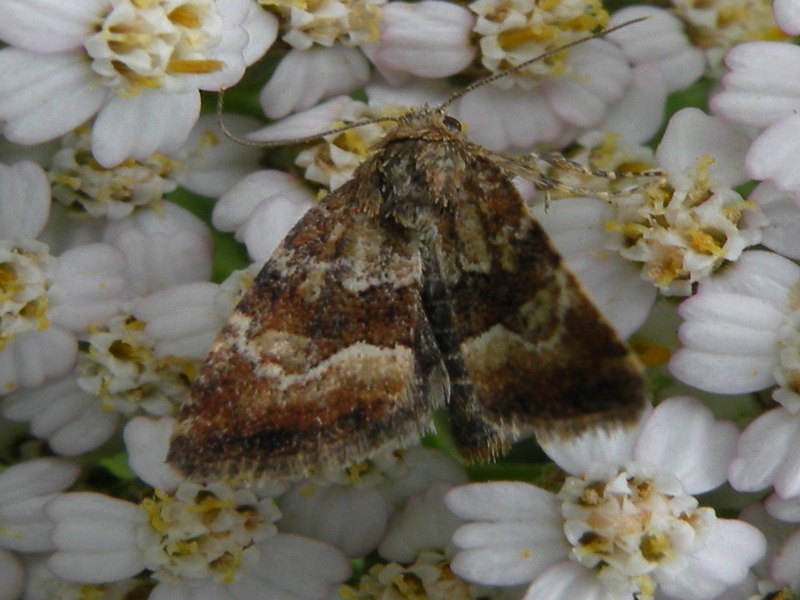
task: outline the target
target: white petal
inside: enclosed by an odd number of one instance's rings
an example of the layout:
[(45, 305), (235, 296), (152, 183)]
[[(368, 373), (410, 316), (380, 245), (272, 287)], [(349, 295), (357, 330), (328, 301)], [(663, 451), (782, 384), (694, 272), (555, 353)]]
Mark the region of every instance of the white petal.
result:
[(253, 211), (250, 217), (241, 229), (241, 236), (251, 258), (255, 261), (267, 260), (292, 228), (315, 203), (310, 200), (299, 200), (295, 197), (279, 195), (269, 198)]
[(177, 487), (182, 478), (166, 461), (170, 438), (175, 422), (173, 418), (164, 418), (157, 420), (141, 417), (135, 417), (129, 421), (124, 430), (124, 439), (129, 458), (129, 465), (139, 478), (159, 490), (170, 491)]
[(590, 40), (570, 50), (567, 59), (570, 71), (569, 76), (547, 81), (544, 86), (551, 108), (560, 117), (571, 124), (584, 127), (590, 127), (598, 125), (604, 117), (609, 104), (622, 97), (631, 81), (632, 71), (619, 48), (612, 43), (602, 40)]
[(467, 125), (469, 139), (484, 146), (490, 150), (501, 151), (516, 147), (529, 149), (534, 143), (552, 141), (560, 135), (566, 125), (555, 113), (544, 95), (537, 91), (522, 91), (516, 88), (507, 90), (488, 85), (462, 96), (452, 107), (452, 114)]
[(532, 211), (548, 234), (551, 240), (585, 288), (593, 302), (623, 338), (627, 338), (644, 323), (656, 298), (656, 289), (640, 277), (640, 269), (614, 252), (604, 251), (608, 235), (602, 224), (612, 218), (612, 210), (606, 202), (590, 198), (563, 199), (548, 208), (537, 204)]
[(556, 564), (540, 576), (528, 590), (522, 600), (564, 600), (568, 599), (595, 600), (620, 600), (607, 589), (591, 571), (572, 561), (565, 560)]
[(121, 252), (125, 259), (125, 278), (136, 295), (144, 295), (179, 284), (207, 280), (211, 274), (213, 245), (210, 230), (201, 220), (185, 209), (172, 203), (165, 203), (157, 209), (140, 209), (124, 219), (110, 222), (103, 233), (103, 240)]
[(117, 413), (102, 410), (98, 405), (96, 398), (92, 398), (93, 406), (85, 408), (72, 419), (50, 435), (47, 440), (54, 452), (66, 456), (75, 456), (96, 449), (109, 439), (116, 431), (119, 417)]
[(354, 102), (351, 98), (344, 96), (338, 96), (303, 112), (292, 115), (247, 135), (246, 139), (254, 141), (285, 141), (315, 135), (329, 129), (334, 122), (344, 110)]
[(783, 462), (775, 474), (773, 485), (777, 494), (784, 498), (788, 498), (800, 495), (800, 435), (795, 435), (786, 450)]
[(713, 112), (735, 122), (758, 127), (766, 127), (796, 113), (800, 106), (800, 49), (790, 44), (774, 42), (747, 42), (733, 47), (725, 56), (725, 63), (732, 70), (721, 79), (725, 90), (712, 98), (710, 104)]
[(735, 454), (738, 431), (733, 423), (716, 421), (713, 414), (705, 405), (690, 397), (676, 397), (660, 402), (645, 422), (634, 449), (635, 460), (648, 462), (657, 466), (662, 470), (675, 475), (682, 483), (687, 494), (696, 495), (713, 489), (725, 482), (729, 465)]
[(782, 31), (791, 35), (796, 35), (800, 34), (800, 12), (795, 1), (791, 0), (774, 0), (772, 7), (776, 22)]
[(214, 306), (216, 295), (219, 291), (219, 285), (208, 282), (196, 282), (173, 286), (154, 293), (136, 302), (131, 311), (134, 316), (146, 323), (145, 333), (156, 342), (155, 352), (162, 357), (173, 356), (204, 359), (216, 334), (223, 325)]
[(108, 0), (86, 0), (79, 2), (54, 2), (50, 0), (1, 0), (0, 5), (0, 14), (4, 15), (0, 23), (0, 39), (12, 46), (16, 46), (33, 52), (50, 53), (81, 48), (83, 40), (90, 34), (93, 26), (107, 8)]
[(279, 589), (290, 593), (300, 598), (326, 598), (330, 592), (331, 585), (340, 583), (350, 575), (350, 566), (343, 554), (334, 547), (319, 541), (290, 534), (278, 534), (262, 544), (260, 565), (264, 565), (262, 571), (265, 580)]
[(378, 549), (379, 556), (388, 560), (404, 563), (412, 563), (420, 553), (431, 548), (448, 548), (453, 533), (462, 521), (448, 511), (444, 503), (444, 495), (452, 488), (451, 484), (443, 482), (435, 482), (424, 492), (409, 498), (401, 512), (394, 515), (391, 519)]
[(7, 343), (4, 351), (0, 353), (0, 389), (7, 394), (20, 386), (27, 387), (35, 387), (41, 385), (46, 379), (64, 376), (73, 366), (77, 357), (77, 340), (71, 332), (56, 326), (51, 326), (47, 330), (19, 335)]
[(786, 585), (791, 589), (796, 589), (800, 584), (800, 531), (796, 531), (792, 536), (790, 536), (775, 555), (772, 561), (770, 573), (773, 579), (778, 583)]
[(321, 540), (342, 549), (350, 557), (364, 556), (377, 546), (385, 530), (388, 519), (388, 506), (382, 495), (373, 488), (332, 485), (324, 487), (310, 486), (313, 491), (309, 491), (309, 483), (300, 483), (281, 498), (282, 519), (277, 524), (281, 531), (302, 535)]
[(697, 108), (685, 108), (672, 115), (656, 152), (659, 162), (674, 178), (690, 172), (696, 168), (699, 155), (708, 155), (714, 158), (714, 163), (709, 166), (709, 172), (714, 179), (712, 183), (733, 186), (739, 185), (747, 179), (743, 171), (744, 157), (749, 145), (749, 140), (746, 135), (734, 129), (722, 120), (705, 114)]
[(0, 49), (0, 119), (7, 120), (3, 132), (6, 138), (13, 142), (27, 145), (40, 143), (64, 135), (83, 123), (98, 111), (105, 101), (108, 93), (88, 67), (84, 55), (78, 52), (66, 54), (43, 55), (33, 54), (14, 48)]
[(656, 65), (668, 82), (668, 91), (674, 91), (685, 88), (695, 82), (704, 73), (705, 59), (702, 51), (692, 46), (684, 31), (681, 21), (666, 10), (647, 6), (630, 6), (614, 13), (607, 26), (617, 25), (632, 19), (647, 17), (645, 21), (610, 34), (608, 38), (620, 44), (627, 57), (636, 65), (643, 64)]
[(244, 61), (248, 66), (253, 64), (264, 55), (269, 48), (274, 42), (277, 37), (279, 26), (278, 18), (255, 3), (249, 3), (250, 5), (248, 14), (243, 25), (248, 34), (248, 42), (243, 51)]
[(800, 279), (800, 266), (785, 258), (771, 252), (754, 250), (744, 251), (734, 265), (715, 276), (701, 282), (698, 292), (725, 292), (738, 293), (764, 300), (782, 313), (788, 313), (792, 308), (790, 301), (790, 292)]
[(46, 224), (50, 210), (50, 186), (47, 176), (39, 165), (30, 161), (22, 161), (10, 166), (0, 164), (0, 237), (9, 239), (36, 238)]
[(200, 108), (200, 93), (193, 90), (184, 93), (144, 92), (133, 98), (112, 97), (97, 115), (92, 131), (92, 152), (96, 160), (104, 167), (113, 167), (127, 158), (145, 159), (155, 152), (172, 152), (185, 142), (198, 119)]
[(603, 123), (598, 129), (617, 133), (630, 141), (638, 143), (644, 143), (656, 134), (662, 123), (667, 96), (666, 81), (660, 69), (654, 65), (646, 64), (634, 67), (632, 80), (630, 86), (621, 100), (611, 105)]
[(64, 460), (53, 458), (41, 458), (19, 463), (6, 468), (0, 475), (0, 504), (11, 504), (39, 496), (47, 495), (62, 491), (68, 487), (76, 480), (80, 469), (74, 464)]
[[(187, 169), (171, 174), (175, 181), (183, 187), (198, 194), (210, 197), (219, 197), (228, 191), (244, 177), (260, 169), (261, 150), (234, 142), (221, 132), (215, 115), (202, 115), (183, 148), (177, 154), (186, 164)], [(261, 125), (255, 118), (233, 114), (225, 114), (224, 120), (227, 127), (234, 131), (247, 131)]]
[(800, 116), (791, 116), (775, 123), (762, 132), (751, 145), (746, 157), (745, 165), (748, 175), (757, 179), (768, 179), (774, 181), (777, 186), (784, 190), (794, 192), (800, 191), (800, 176), (792, 159), (800, 149), (800, 142), (797, 137), (800, 132)]
[(555, 552), (548, 547), (515, 547), (495, 547), (461, 551), (451, 561), (452, 571), (465, 580), (486, 585), (512, 586), (531, 582), (548, 567), (565, 556), (563, 547)]
[(141, 555), (136, 549), (107, 551), (97, 553), (89, 552), (56, 552), (47, 560), (47, 567), (58, 577), (78, 583), (93, 583), (97, 584), (118, 581), (132, 577), (144, 569), (144, 564)]
[[(791, 416), (784, 408), (778, 408), (765, 413), (752, 422), (741, 434), (737, 446), (737, 455), (729, 469), (729, 480), (734, 489), (741, 491), (756, 491), (771, 485), (788, 454), (788, 450), (800, 436), (800, 420)], [(769, 443), (763, 442), (769, 439)]]
[[(57, 522), (102, 521), (136, 523), (144, 522), (147, 518), (143, 511), (135, 504), (96, 493), (83, 492), (63, 494), (51, 501), (47, 507), (47, 513), (50, 518)], [(73, 540), (64, 540), (69, 543), (65, 547), (80, 547), (84, 545), (80, 538)], [(125, 547), (130, 544), (131, 540), (119, 539), (118, 543)]]
[(270, 80), (260, 93), (259, 101), (266, 115), (274, 119), (281, 118), (293, 112), (310, 109), (322, 100), (343, 94), (349, 94), (365, 84), (369, 77), (369, 66), (367, 60), (358, 49), (336, 45), (330, 48), (312, 48), (308, 50), (291, 50), (281, 59)]
[(584, 474), (592, 463), (598, 462), (618, 466), (622, 466), (633, 457), (633, 447), (643, 421), (641, 419), (635, 427), (619, 427), (607, 430), (598, 428), (586, 431), (579, 435), (567, 440), (562, 440), (555, 438), (549, 440), (539, 439), (542, 448), (558, 466), (573, 475), (579, 476)]
[(476, 51), (469, 42), (469, 34), (476, 18), (466, 8), (449, 3), (432, 0), (424, 0), (417, 3), (390, 3), (383, 7), (382, 32), (376, 49), (369, 54), (371, 59), (380, 70), (397, 71), (427, 78), (444, 78), (459, 72), (470, 64)]
[(17, 600), (21, 595), (25, 588), (25, 570), (22, 564), (16, 556), (7, 550), (0, 548), (0, 600)]
[(762, 558), (766, 550), (766, 540), (761, 532), (750, 524), (736, 520), (718, 519), (708, 524), (702, 535), (703, 546), (689, 558), (686, 569), (667, 580), (662, 579), (656, 571), (656, 578), (662, 591), (671, 597), (689, 600), (710, 600), (716, 597), (728, 587), (744, 582), (750, 568)]
[(800, 259), (800, 246), (797, 242), (800, 237), (800, 211), (794, 201), (793, 197), (781, 191), (769, 182), (761, 182), (748, 196), (748, 201), (754, 201), (758, 203), (769, 223), (762, 230), (762, 244), (774, 252), (795, 260)]
[(540, 520), (554, 514), (560, 514), (555, 495), (538, 487), (521, 482), (492, 482), (471, 484), (454, 488), (445, 497), (446, 506), (455, 514), (464, 520), (503, 521)]
[(31, 434), (46, 440), (55, 453), (65, 456), (74, 456), (97, 448), (115, 432), (118, 417), (117, 413), (102, 410), (97, 397), (82, 391), (73, 373), (61, 378), (50, 380), (33, 389), (23, 388), (6, 397), (3, 406), (3, 416), (14, 421), (30, 421)]
[(89, 244), (66, 251), (60, 258), (59, 264), (50, 293), (53, 305), (51, 311), (54, 322), (76, 331), (84, 330), (92, 323), (102, 322), (118, 312), (124, 299), (126, 283), (123, 277), (124, 259), (121, 253), (108, 244)]
[[(504, 551), (512, 548), (529, 565), (528, 559), (543, 565), (549, 564), (553, 558), (563, 557), (569, 549), (563, 530), (563, 520), (553, 515), (545, 515), (536, 520), (468, 523), (459, 527), (453, 535), (453, 543), (460, 548), (465, 550), (490, 549), (494, 551)], [(541, 554), (546, 553), (546, 558)], [(545, 563), (540, 562), (546, 559)]]
[[(756, 507), (750, 511), (758, 510), (760, 506), (766, 513), (759, 516), (769, 523), (777, 523), (784, 531), (785, 529), (780, 522), (791, 523), (796, 523), (800, 522), (800, 496), (796, 496), (791, 498), (783, 498), (774, 492), (765, 500), (763, 504), (747, 505)], [(764, 524), (760, 521), (755, 521), (748, 517), (746, 520), (757, 526), (767, 534), (768, 538), (773, 537), (772, 532), (767, 530)], [(768, 521), (768, 516), (774, 518)], [(740, 515), (744, 515), (744, 509)]]

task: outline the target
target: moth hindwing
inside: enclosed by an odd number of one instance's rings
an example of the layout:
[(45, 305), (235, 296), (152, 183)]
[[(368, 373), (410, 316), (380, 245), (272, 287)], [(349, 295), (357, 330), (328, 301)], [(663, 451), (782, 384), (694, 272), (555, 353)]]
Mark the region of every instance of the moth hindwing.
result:
[(431, 427), (433, 410), (447, 406), (457, 447), (468, 460), (485, 460), (506, 451), (521, 428), (532, 427), (539, 435), (571, 435), (595, 426), (610, 426), (633, 421), (646, 403), (646, 387), (639, 362), (583, 292), (491, 151), (465, 140), (456, 121), (441, 109), (422, 109), (404, 116), (348, 181), (311, 210), (292, 229), (263, 268), (216, 339), (179, 418), (168, 459), (191, 479), (256, 481), (303, 476), (315, 469), (342, 466), (412, 443)]

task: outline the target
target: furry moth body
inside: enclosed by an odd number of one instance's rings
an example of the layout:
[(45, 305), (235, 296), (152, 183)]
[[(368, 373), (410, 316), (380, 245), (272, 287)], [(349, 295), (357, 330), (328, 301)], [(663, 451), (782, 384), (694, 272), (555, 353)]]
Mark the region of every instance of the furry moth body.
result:
[(168, 459), (191, 479), (257, 481), (304, 476), (314, 469), (342, 466), (413, 443), (432, 426), (432, 411), (446, 406), (458, 450), (467, 460), (485, 460), (504, 453), (522, 428), (531, 427), (541, 436), (572, 435), (594, 426), (613, 426), (634, 421), (646, 403), (646, 387), (640, 363), (594, 306), (528, 210), (507, 173), (508, 160), (464, 139), (458, 122), (438, 107), (411, 112), (404, 116), (348, 181), (307, 213), (288, 234), (257, 277), (218, 336), (181, 412)]

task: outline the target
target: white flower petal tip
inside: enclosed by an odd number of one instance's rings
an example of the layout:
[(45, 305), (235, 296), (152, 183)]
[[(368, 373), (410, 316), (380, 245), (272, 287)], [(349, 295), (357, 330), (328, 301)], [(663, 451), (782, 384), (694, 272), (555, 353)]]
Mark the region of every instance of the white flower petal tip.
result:
[(52, 313), (53, 321), (74, 331), (83, 331), (90, 325), (104, 322), (119, 311), (128, 291), (124, 271), (125, 262), (122, 254), (114, 248), (106, 244), (87, 244), (64, 252), (61, 256), (50, 294), (53, 304)]
[(129, 457), (129, 464), (138, 477), (156, 489), (169, 492), (174, 490), (183, 478), (166, 461), (170, 438), (175, 422), (173, 418), (165, 418), (158, 420), (142, 417), (135, 417), (129, 421), (124, 430), (123, 437)]
[[(690, 397), (675, 397), (658, 405), (647, 418), (640, 433), (634, 452), (637, 459), (656, 465), (662, 470), (674, 474), (682, 483), (686, 494), (699, 494), (717, 488), (726, 481), (728, 467), (734, 456), (739, 432), (733, 423), (717, 421), (712, 413), (705, 405)], [(682, 426), (676, 427), (679, 422)]]
[(379, 555), (385, 559), (402, 563), (411, 563), (424, 551), (430, 548), (447, 548), (452, 534), (463, 521), (446, 510), (443, 497), (453, 486), (448, 482), (435, 482), (424, 492), (408, 499), (401, 513), (395, 514), (391, 519), (378, 549)]
[(22, 161), (10, 166), (0, 164), (0, 238), (15, 239), (36, 238), (45, 226), (50, 212), (50, 185), (43, 169), (37, 164), (31, 161)]
[(7, 394), (21, 388), (34, 388), (41, 385), (48, 379), (66, 375), (76, 362), (78, 350), (78, 344), (75, 335), (64, 329), (54, 325), (43, 331), (27, 333), (17, 336), (8, 343), (0, 356), (0, 390)]
[(72, 373), (61, 378), (49, 380), (36, 388), (18, 390), (5, 398), (2, 407), (3, 416), (13, 421), (30, 422), (30, 432), (38, 438), (46, 439), (53, 451), (62, 456), (76, 456), (98, 448), (112, 436), (116, 430), (118, 419), (117, 413), (103, 410), (97, 397), (84, 391)]
[(294, 112), (305, 111), (315, 106), (321, 101), (338, 95), (350, 93), (367, 83), (369, 76), (369, 66), (366, 58), (358, 49), (337, 45), (330, 48), (314, 48), (307, 50), (291, 50), (284, 56), (267, 84), (260, 93), (259, 101), (266, 115), (273, 119), (280, 119)]
[(747, 393), (774, 385), (777, 377), (789, 376), (792, 366), (784, 361), (781, 348), (792, 341), (780, 341), (796, 328), (791, 317), (790, 304), (794, 287), (800, 279), (800, 267), (783, 257), (765, 251), (747, 251), (724, 273), (701, 283), (695, 296), (685, 301), (678, 311), (684, 322), (679, 329), (679, 337), (684, 347), (674, 354), (669, 364), (670, 371), (680, 380), (700, 389), (723, 394)]
[(365, 48), (369, 57), (387, 79), (399, 82), (399, 74), (409, 74), (426, 78), (443, 78), (459, 72), (469, 65), (475, 56), (476, 50), (471, 46), (469, 37), (475, 21), (475, 16), (461, 6), (435, 0), (425, 0), (415, 3), (400, 2), (387, 4), (384, 8), (380, 39), (374, 44)]
[(155, 341), (155, 353), (160, 357), (181, 357), (201, 360), (205, 358), (218, 331), (224, 324), (215, 306), (219, 285), (208, 282), (201, 281), (172, 286), (149, 295), (137, 301), (131, 309), (131, 314), (146, 323), (145, 334)]
[(614, 13), (607, 26), (611, 27), (634, 19), (646, 17), (645, 21), (609, 34), (608, 39), (618, 44), (629, 59), (636, 65), (651, 64), (659, 68), (670, 92), (686, 88), (702, 76), (705, 68), (705, 58), (701, 50), (693, 46), (685, 32), (682, 21), (665, 9), (642, 6), (630, 6)]
[[(742, 433), (738, 441), (736, 457), (730, 465), (728, 477), (733, 488), (744, 492), (761, 490), (773, 485), (777, 493), (785, 499), (800, 495), (800, 458), (797, 451), (800, 446), (800, 420), (781, 406), (763, 414), (751, 423)], [(770, 440), (767, 445), (763, 440)]]
[(78, 583), (107, 583), (131, 577), (144, 568), (143, 556), (136, 546), (136, 529), (147, 521), (147, 515), (134, 504), (92, 492), (80, 492), (59, 495), (46, 505), (46, 513), (54, 523), (52, 539), (57, 551), (48, 559), (48, 568), (59, 577)]
[(679, 111), (672, 116), (657, 151), (659, 162), (674, 178), (698, 169), (698, 157), (707, 156), (713, 157), (713, 161), (708, 167), (708, 172), (714, 179), (714, 187), (720, 185), (732, 187), (742, 184), (747, 180), (743, 170), (744, 160), (750, 141), (745, 134), (732, 128), (729, 124), (719, 118), (707, 115), (697, 108), (687, 108)]
[(211, 233), (203, 222), (185, 209), (171, 203), (164, 203), (159, 210), (143, 209), (124, 219), (110, 223), (106, 228), (103, 235), (104, 241), (119, 250), (125, 258), (125, 273), (133, 292), (140, 296), (177, 284), (207, 280), (211, 273), (212, 245)]
[(214, 225), (224, 231), (235, 231), (237, 239), (245, 243), (251, 257), (257, 261), (267, 259), (292, 227), (315, 202), (311, 193), (297, 178), (279, 171), (259, 171), (244, 178), (218, 201), (214, 209), (213, 220)]
[(44, 511), (45, 504), (52, 498), (74, 483), (79, 474), (78, 466), (65, 460), (50, 458), (43, 458), (23, 462), (10, 466), (0, 474), (0, 520), (2, 524), (0, 531), (0, 547), (21, 552), (40, 552), (52, 550), (53, 546), (50, 537), (52, 524)]

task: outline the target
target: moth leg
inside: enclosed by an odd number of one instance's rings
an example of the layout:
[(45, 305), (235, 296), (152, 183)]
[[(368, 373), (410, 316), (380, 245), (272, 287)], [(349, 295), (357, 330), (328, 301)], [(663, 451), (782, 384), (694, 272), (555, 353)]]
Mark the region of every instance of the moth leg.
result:
[[(624, 197), (641, 190), (646, 185), (661, 185), (666, 179), (666, 173), (658, 169), (652, 169), (639, 172), (627, 171), (605, 171), (589, 167), (568, 159), (557, 153), (533, 153), (523, 158), (496, 153), (492, 155), (492, 160), (507, 172), (521, 177), (531, 182), (538, 190), (548, 192), (556, 191), (575, 196), (592, 197), (607, 201), (617, 197)], [(632, 178), (643, 178), (656, 180), (645, 184), (634, 185), (618, 190), (604, 190), (572, 185), (548, 174), (538, 165), (541, 162), (568, 172), (600, 178), (610, 181)]]
[(530, 160), (537, 161), (542, 161), (556, 168), (571, 172), (588, 175), (615, 181), (621, 179), (646, 178), (663, 178), (667, 176), (666, 172), (660, 169), (651, 169), (640, 171), (610, 171), (593, 168), (569, 159), (558, 153), (530, 153)]

